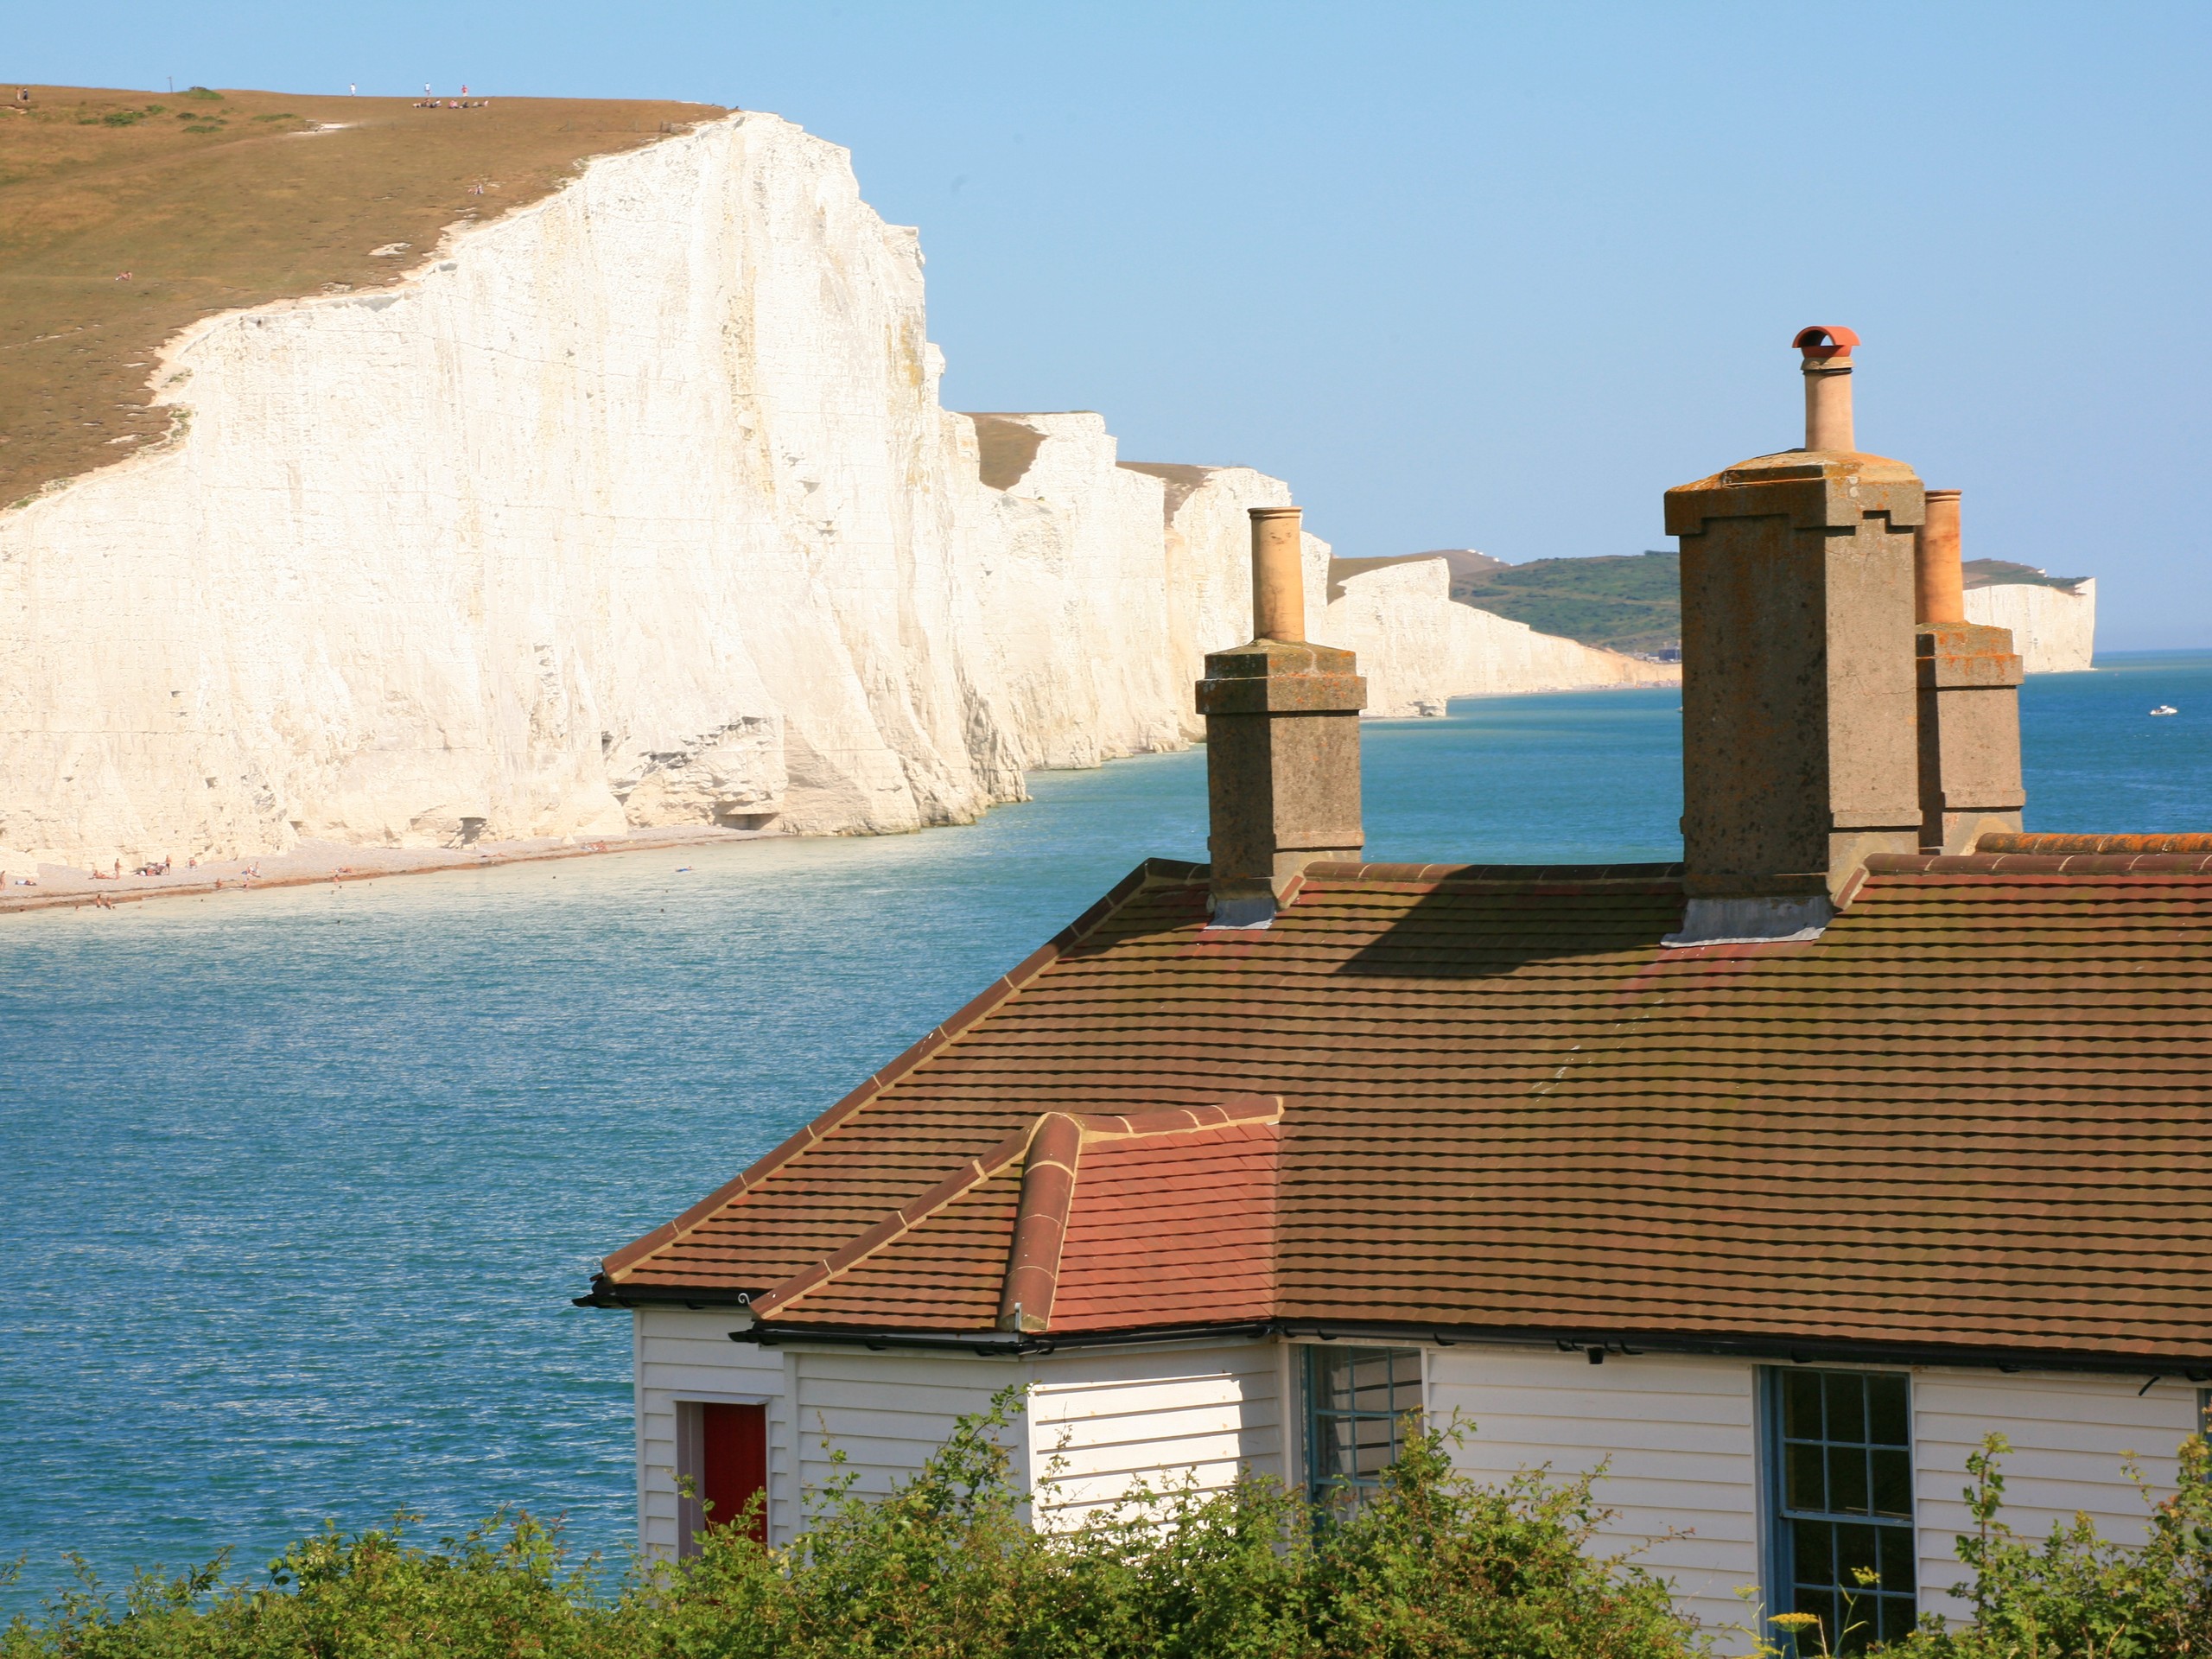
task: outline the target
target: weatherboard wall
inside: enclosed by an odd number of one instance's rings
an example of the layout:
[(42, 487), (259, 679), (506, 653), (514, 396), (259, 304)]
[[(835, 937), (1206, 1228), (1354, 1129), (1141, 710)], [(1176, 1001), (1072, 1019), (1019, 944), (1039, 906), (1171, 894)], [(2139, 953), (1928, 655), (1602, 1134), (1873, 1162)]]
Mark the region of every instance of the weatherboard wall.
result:
[(1285, 1478), (1287, 1414), (1281, 1346), (1272, 1341), (1251, 1340), (1234, 1344), (1084, 1351), (1042, 1357), (1031, 1364), (1030, 1459), (1043, 1512), (1063, 1525), (1144, 1484), (1154, 1489), (1188, 1478), (1198, 1492), (1222, 1491), (1244, 1471)]
[[(873, 1496), (917, 1471), (964, 1414), (986, 1411), (1001, 1389), (1021, 1389), (1024, 1402), (1005, 1434), (1014, 1479), (1036, 1493), (1045, 1524), (1071, 1524), (1139, 1485), (1220, 1491), (1242, 1471), (1300, 1479), (1294, 1344), (1260, 1340), (1074, 1351), (1019, 1359), (852, 1347), (766, 1348), (729, 1340), (734, 1313), (648, 1309), (635, 1315), (640, 1541), (650, 1553), (674, 1554), (683, 1522), (677, 1488), (679, 1407), (688, 1401), (764, 1402), (768, 1405), (771, 1539), (788, 1542), (824, 1491), (841, 1482)], [(1458, 1345), (1426, 1350), (1426, 1402), (1433, 1422), (1461, 1432), (1453, 1456), (1463, 1471), (1488, 1484), (1539, 1469), (1559, 1479), (1598, 1471), (1593, 1494), (1608, 1514), (1593, 1542), (1670, 1580), (1683, 1610), (1717, 1627), (1747, 1618), (1740, 1588), (1762, 1585), (1763, 1514), (1759, 1365), (1747, 1359), (1658, 1354), (1611, 1355), (1596, 1367), (1579, 1351)], [(1912, 1371), (1919, 1601), (1923, 1610), (1958, 1617), (1956, 1535), (1968, 1529), (1966, 1458), (1993, 1432), (2007, 1437), (2005, 1518), (2030, 1539), (2081, 1512), (2112, 1539), (2139, 1540), (2152, 1500), (2171, 1491), (2176, 1446), (2196, 1427), (2196, 1388), (2179, 1379), (1919, 1367)]]
[[(1928, 1369), (1914, 1374), (1913, 1397), (1921, 1608), (1962, 1618), (1968, 1609), (1948, 1591), (1967, 1576), (1955, 1554), (1955, 1539), (1973, 1527), (1965, 1499), (1967, 1458), (1991, 1432), (2002, 1432), (2012, 1449), (2000, 1459), (2005, 1483), (2002, 1518), (2031, 1541), (2084, 1513), (2107, 1538), (2139, 1542), (2145, 1535), (2150, 1498), (2172, 1493), (2177, 1447), (2196, 1427), (2196, 1389), (2181, 1379)], [(2139, 1459), (2145, 1484), (2139, 1488), (2127, 1472), (2131, 1459)]]
[(916, 1471), (952, 1433), (959, 1416), (983, 1412), (1010, 1385), (1024, 1391), (1005, 1439), (1017, 1482), (1047, 1481), (1044, 1508), (1070, 1520), (1124, 1495), (1138, 1481), (1158, 1485), (1193, 1475), (1199, 1491), (1221, 1491), (1244, 1468), (1284, 1476), (1283, 1349), (1268, 1341), (1079, 1351), (1021, 1360), (842, 1346), (767, 1348), (729, 1340), (740, 1314), (650, 1308), (634, 1313), (640, 1541), (651, 1554), (674, 1554), (687, 1521), (679, 1493), (681, 1407), (690, 1402), (765, 1402), (768, 1407), (770, 1539), (788, 1542), (833, 1484), (879, 1496)]
[(1679, 1356), (1614, 1357), (1593, 1367), (1580, 1351), (1453, 1347), (1428, 1354), (1427, 1408), (1437, 1424), (1465, 1431), (1453, 1454), (1461, 1469), (1486, 1483), (1500, 1482), (1527, 1468), (1567, 1478), (1603, 1467), (1594, 1495), (1611, 1514), (1594, 1541), (1605, 1552), (1636, 1550), (1638, 1563), (1675, 1583), (1679, 1605), (1704, 1621), (1724, 1624), (1745, 1617), (1735, 1589), (1759, 1580), (1754, 1368), (1738, 1360)]

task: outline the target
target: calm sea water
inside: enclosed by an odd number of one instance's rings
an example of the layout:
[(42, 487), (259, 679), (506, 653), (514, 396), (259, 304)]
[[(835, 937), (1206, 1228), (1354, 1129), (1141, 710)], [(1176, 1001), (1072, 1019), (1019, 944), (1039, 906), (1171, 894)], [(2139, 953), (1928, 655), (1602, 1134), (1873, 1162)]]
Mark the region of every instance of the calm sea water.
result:
[[(59, 1583), (63, 1549), (80, 1550), (105, 1573), (204, 1560), (227, 1545), (249, 1568), (327, 1517), (366, 1525), (404, 1503), (443, 1529), (512, 1503), (565, 1516), (580, 1542), (620, 1550), (632, 1528), (627, 1318), (569, 1307), (597, 1258), (709, 1191), (1032, 950), (1146, 855), (1203, 857), (1204, 759), (1195, 752), (1033, 779), (1035, 798), (971, 827), (895, 838), (756, 843), (0, 920), (0, 1244), (11, 1279), (0, 1313), (0, 1560), (29, 1553), (17, 1605)], [(1379, 859), (1599, 860), (1677, 856), (1679, 722), (1673, 693), (1638, 691), (1465, 702), (1446, 721), (1372, 725), (1364, 732), (1370, 855)], [(2024, 696), (2032, 828), (2212, 830), (2212, 654), (2117, 659), (2103, 672), (2033, 681)]]

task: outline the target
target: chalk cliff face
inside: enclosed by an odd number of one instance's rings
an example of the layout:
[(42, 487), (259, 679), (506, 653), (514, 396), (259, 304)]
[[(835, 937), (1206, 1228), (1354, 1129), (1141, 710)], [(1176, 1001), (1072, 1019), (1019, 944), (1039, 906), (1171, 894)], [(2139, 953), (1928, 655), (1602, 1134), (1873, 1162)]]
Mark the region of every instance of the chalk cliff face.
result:
[[(1201, 656), (1249, 632), (1245, 506), (1287, 501), (1287, 486), (1243, 468), (1123, 467), (1098, 416), (960, 416), (938, 404), (941, 359), (925, 338), (918, 241), (862, 204), (845, 152), (772, 116), (744, 113), (589, 166), (570, 187), (504, 219), (462, 232), (402, 285), (215, 317), (174, 341), (156, 378), (181, 424), (166, 444), (0, 516), (0, 845), (63, 863), (283, 851), (302, 837), (402, 846), (707, 823), (807, 833), (891, 831), (963, 820), (1021, 793), (1023, 767), (1081, 765), (1189, 741)], [(1495, 662), (1438, 585), (1407, 576), (1325, 597), (1326, 547), (1313, 543), (1315, 633), (1357, 645), (1396, 713), (1473, 690), (1582, 683), (1614, 671), (1560, 664), (1516, 639)]]
[(2082, 671), (2092, 666), (2095, 610), (2095, 580), (2085, 577), (2064, 587), (2024, 583), (2005, 583), (1968, 588), (1964, 594), (1966, 617), (1970, 623), (2010, 628), (2028, 673)]

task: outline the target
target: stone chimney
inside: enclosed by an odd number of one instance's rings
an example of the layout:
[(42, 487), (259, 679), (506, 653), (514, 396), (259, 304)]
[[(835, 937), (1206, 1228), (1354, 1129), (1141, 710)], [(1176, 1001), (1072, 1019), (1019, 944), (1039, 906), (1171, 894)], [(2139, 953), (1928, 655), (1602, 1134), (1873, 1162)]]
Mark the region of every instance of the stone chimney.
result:
[(1358, 857), (1363, 846), (1358, 715), (1366, 702), (1366, 687), (1351, 652), (1306, 643), (1299, 508), (1251, 508), (1255, 639), (1246, 645), (1206, 655), (1206, 677), (1197, 684), (1197, 707), (1206, 724), (1212, 927), (1265, 927), (1306, 865), (1320, 859)]
[(2023, 659), (2014, 652), (2009, 630), (1969, 624), (1964, 617), (1959, 491), (1929, 490), (1916, 550), (1916, 632), (1922, 849), (1948, 854), (1972, 852), (1983, 833), (2020, 833), (2024, 803), (2018, 690), (2024, 678)]
[(1680, 538), (1683, 629), (1684, 836), (1688, 912), (1676, 944), (1808, 938), (1819, 933), (1869, 854), (1918, 850), (1922, 823), (1916, 726), (1914, 543), (1923, 516), (1923, 485), (1907, 464), (1856, 450), (1851, 409), (1852, 332), (1840, 327), (1808, 327), (1796, 337), (1806, 383), (1806, 448), (1751, 459), (1665, 494), (1665, 529)]

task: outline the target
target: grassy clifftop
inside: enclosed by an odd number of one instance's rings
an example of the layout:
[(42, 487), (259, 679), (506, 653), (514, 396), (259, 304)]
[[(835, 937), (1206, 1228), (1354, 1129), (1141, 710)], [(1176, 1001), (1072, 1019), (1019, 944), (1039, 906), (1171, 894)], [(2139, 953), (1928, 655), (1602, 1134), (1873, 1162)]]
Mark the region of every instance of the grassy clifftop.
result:
[[(1482, 556), (1464, 556), (1453, 563), (1451, 593), (1456, 600), (1526, 623), (1539, 631), (1628, 653), (1650, 655), (1679, 650), (1681, 643), (1679, 554), (1658, 550), (1638, 556), (1549, 559), (1517, 565), (1471, 563)], [(2039, 569), (1999, 559), (1976, 559), (1965, 564), (1967, 588), (2012, 584), (2040, 585), (2074, 592), (2082, 578), (2050, 576)]]
[(1680, 649), (1679, 555), (1671, 551), (1650, 551), (1638, 556), (1549, 559), (1480, 569), (1455, 569), (1450, 588), (1453, 598), (1528, 625), (1535, 630), (1624, 652), (1650, 654)]
[(202, 315), (275, 300), (389, 283), (435, 246), (447, 226), (500, 213), (550, 193), (584, 157), (639, 146), (673, 129), (721, 114), (718, 107), (670, 102), (504, 99), (470, 109), (416, 108), (410, 100), (194, 89), (175, 94), (0, 84), (0, 508), (50, 482), (118, 459), (168, 429), (145, 385), (162, 341)]

